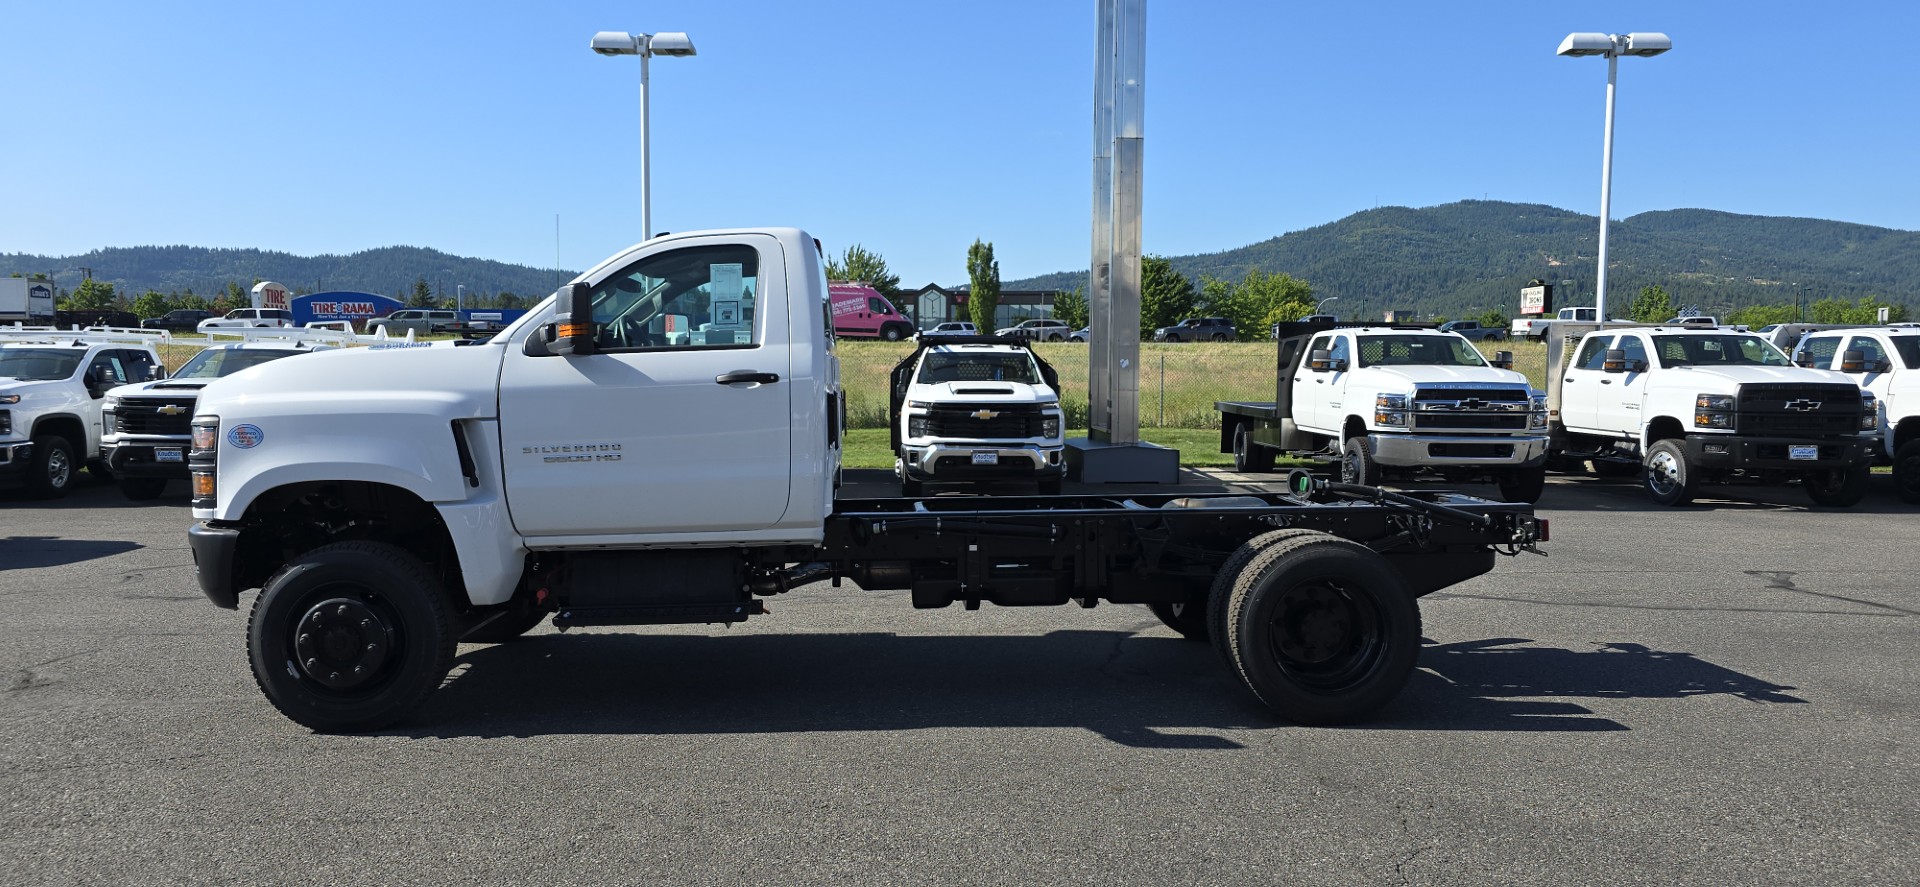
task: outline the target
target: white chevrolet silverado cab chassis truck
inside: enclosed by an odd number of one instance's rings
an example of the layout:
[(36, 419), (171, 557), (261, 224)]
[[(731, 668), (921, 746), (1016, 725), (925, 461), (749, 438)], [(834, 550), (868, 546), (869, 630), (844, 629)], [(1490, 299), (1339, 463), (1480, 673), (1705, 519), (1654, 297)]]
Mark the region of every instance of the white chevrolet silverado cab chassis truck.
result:
[(908, 590), (914, 607), (1144, 603), (1184, 637), (1214, 640), (1247, 688), (1284, 718), (1311, 724), (1354, 721), (1394, 697), (1411, 673), (1422, 636), (1416, 598), (1491, 570), (1497, 554), (1531, 550), (1547, 530), (1528, 507), (1445, 493), (1415, 496), (1294, 476), (1288, 493), (1197, 498), (1151, 495), (835, 500), (843, 401), (820, 244), (801, 230), (777, 228), (684, 233), (652, 239), (606, 260), (485, 343), (342, 349), (264, 365), (206, 386), (192, 418), (193, 547), (200, 587), (216, 605), (234, 609), (242, 592), (259, 588), (247, 624), (251, 670), (270, 702), (291, 719), (320, 731), (372, 730), (405, 717), (451, 669), (458, 643), (507, 642), (549, 618), (555, 626), (732, 623), (765, 613), (760, 599), (822, 580), (851, 580), (866, 590)]

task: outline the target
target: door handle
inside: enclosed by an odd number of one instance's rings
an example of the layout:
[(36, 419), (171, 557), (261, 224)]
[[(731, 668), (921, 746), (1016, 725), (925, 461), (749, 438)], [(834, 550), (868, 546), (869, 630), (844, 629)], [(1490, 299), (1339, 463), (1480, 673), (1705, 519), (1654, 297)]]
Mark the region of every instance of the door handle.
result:
[(779, 381), (779, 376), (774, 373), (749, 370), (736, 370), (721, 374), (715, 377), (715, 382), (724, 385), (740, 383), (756, 383), (771, 384)]
[(1613, 380), (1607, 379), (1603, 379), (1599, 382), (1604, 385), (1610, 385)]

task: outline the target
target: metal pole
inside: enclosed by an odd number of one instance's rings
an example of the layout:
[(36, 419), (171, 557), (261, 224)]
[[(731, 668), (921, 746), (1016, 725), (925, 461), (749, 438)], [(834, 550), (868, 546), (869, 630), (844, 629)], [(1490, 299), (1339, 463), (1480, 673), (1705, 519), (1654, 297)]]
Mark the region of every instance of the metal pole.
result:
[(1603, 140), (1603, 157), (1602, 188), (1599, 225), (1598, 266), (1596, 280), (1596, 322), (1606, 322), (1608, 232), (1610, 213), (1610, 182), (1612, 158), (1618, 50), (1619, 38), (1615, 38), (1615, 48), (1608, 53), (1608, 73)]
[(1111, 309), (1112, 212), (1112, 124), (1115, 9), (1116, 0), (1098, 0), (1093, 107), (1093, 179), (1091, 261), (1087, 296), (1090, 309), (1089, 340), (1089, 439), (1109, 443), (1111, 424), (1111, 398), (1109, 382), (1115, 322)]
[(639, 98), (641, 149), (640, 153), (642, 229), (642, 240), (651, 239), (650, 185), (649, 99), (648, 95), (650, 48), (651, 35), (637, 35), (641, 72)]

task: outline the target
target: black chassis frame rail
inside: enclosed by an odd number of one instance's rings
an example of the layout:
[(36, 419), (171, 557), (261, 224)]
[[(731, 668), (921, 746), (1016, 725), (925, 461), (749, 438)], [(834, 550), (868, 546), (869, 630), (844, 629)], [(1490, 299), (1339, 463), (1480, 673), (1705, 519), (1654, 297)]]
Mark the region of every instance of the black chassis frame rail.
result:
[(1497, 553), (1514, 554), (1546, 539), (1546, 528), (1526, 503), (1499, 503), (1441, 490), (1409, 494), (1317, 481), (1312, 492), (1213, 496), (1039, 497), (983, 499), (964, 498), (842, 500), (827, 521), (823, 543), (812, 552), (815, 571), (852, 579), (866, 590), (911, 589), (917, 608), (943, 607), (958, 600), (972, 610), (983, 601), (1009, 605), (1184, 602), (1203, 596), (1227, 557), (1244, 542), (1264, 532), (1286, 528), (1312, 529), (1369, 546), (1393, 564), (1417, 597), (1490, 571)]

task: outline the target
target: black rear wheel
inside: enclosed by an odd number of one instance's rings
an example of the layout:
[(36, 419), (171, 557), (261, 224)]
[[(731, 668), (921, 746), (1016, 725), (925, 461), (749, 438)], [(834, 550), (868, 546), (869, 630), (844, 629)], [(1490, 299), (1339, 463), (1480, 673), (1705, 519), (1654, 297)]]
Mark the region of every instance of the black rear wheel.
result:
[(1251, 693), (1282, 717), (1302, 725), (1348, 724), (1374, 711), (1397, 695), (1412, 673), (1420, 643), (1420, 617), (1417, 605), (1392, 566), (1366, 546), (1326, 534), (1316, 533), (1281, 541), (1237, 572), (1228, 602), (1226, 644), (1236, 670)]
[(1498, 485), (1503, 501), (1536, 503), (1543, 493), (1546, 482), (1546, 468), (1542, 467), (1512, 469), (1498, 477)]
[(1857, 504), (1864, 498), (1870, 483), (1870, 468), (1864, 464), (1856, 468), (1813, 473), (1805, 477), (1802, 483), (1811, 501), (1816, 505), (1832, 507), (1851, 507)]
[(1892, 471), (1896, 491), (1901, 498), (1910, 503), (1920, 503), (1920, 438), (1900, 445), (1895, 454)]
[(1233, 438), (1233, 450), (1235, 470), (1239, 473), (1260, 473), (1269, 472), (1273, 469), (1274, 455), (1272, 449), (1256, 443), (1251, 439), (1250, 428), (1243, 423), (1237, 429)]
[(395, 545), (375, 542), (344, 542), (316, 548), (279, 570), (267, 582), (250, 612), (247, 649), (255, 679), (271, 703), (287, 717), (318, 732), (358, 732), (378, 729), (404, 718), (440, 683), (452, 664), (455, 644), (447, 600), (437, 578), (423, 563)]
[(1249, 539), (1231, 553), (1216, 574), (1208, 593), (1206, 615), (1208, 626), (1207, 632), (1222, 660), (1231, 669), (1235, 667), (1227, 643), (1227, 613), (1235, 579), (1241, 571), (1285, 540), (1313, 534), (1319, 531), (1300, 528), (1292, 528), (1269, 531)]

